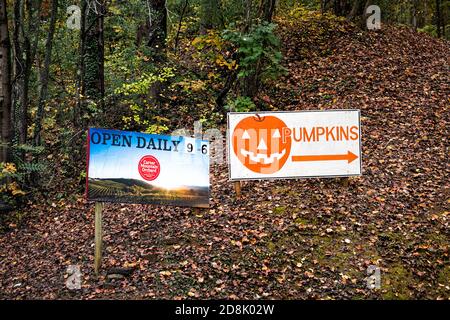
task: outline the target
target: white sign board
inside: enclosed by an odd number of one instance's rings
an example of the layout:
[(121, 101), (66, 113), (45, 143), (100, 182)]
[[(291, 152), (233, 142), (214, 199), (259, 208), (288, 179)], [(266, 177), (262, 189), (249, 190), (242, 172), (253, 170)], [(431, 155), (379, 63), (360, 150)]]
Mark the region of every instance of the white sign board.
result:
[(230, 180), (278, 178), (324, 177), (341, 177), (361, 175), (362, 162), (361, 157), (361, 137), (360, 110), (330, 110), (328, 111), (268, 112), (234, 113), (228, 113), (228, 147)]

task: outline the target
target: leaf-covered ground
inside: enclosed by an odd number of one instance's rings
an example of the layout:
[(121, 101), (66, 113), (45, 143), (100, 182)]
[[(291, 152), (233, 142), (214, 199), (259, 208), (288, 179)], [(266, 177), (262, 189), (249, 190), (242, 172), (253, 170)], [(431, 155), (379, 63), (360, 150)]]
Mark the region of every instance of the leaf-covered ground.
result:
[[(408, 299), (415, 298), (446, 299), (450, 298), (449, 227), (449, 167), (448, 163), (449, 111), (449, 44), (409, 30), (384, 26), (380, 32), (366, 33), (344, 24), (339, 31), (321, 34), (322, 43), (313, 39), (301, 26), (284, 26), (281, 30), (288, 74), (266, 89), (273, 110), (339, 109), (356, 108), (362, 110), (363, 175), (346, 182), (338, 179), (258, 181), (244, 183), (242, 199), (236, 201), (232, 185), (228, 181), (226, 165), (212, 168), (212, 197), (210, 210), (152, 206), (107, 204), (104, 213), (104, 262), (101, 274), (97, 279), (93, 272), (94, 207), (79, 194), (59, 199), (53, 196), (43, 197), (23, 210), (21, 224), (10, 223), (0, 236), (0, 298), (28, 299), (33, 298), (104, 298), (125, 299), (158, 298), (182, 299), (186, 298), (301, 299), (305, 298), (336, 299)], [(68, 265), (80, 265), (82, 273), (82, 290), (66, 289), (66, 271)], [(366, 271), (369, 264), (381, 267), (381, 290), (371, 290), (366, 287)], [(111, 279), (106, 272), (117, 267), (133, 269), (131, 275)]]

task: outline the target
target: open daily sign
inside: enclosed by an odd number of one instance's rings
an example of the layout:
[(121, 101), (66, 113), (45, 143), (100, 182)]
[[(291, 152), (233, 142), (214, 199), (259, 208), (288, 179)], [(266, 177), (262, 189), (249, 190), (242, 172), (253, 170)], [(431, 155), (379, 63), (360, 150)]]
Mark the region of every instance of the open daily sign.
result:
[(88, 199), (93, 201), (164, 204), (182, 206), (209, 207), (209, 142), (191, 138), (148, 134), (124, 131), (90, 128), (88, 136), (88, 148), (87, 193)]
[(230, 180), (277, 178), (324, 177), (352, 176), (361, 175), (361, 137), (360, 110), (330, 110), (328, 111), (268, 112), (246, 113), (228, 113), (228, 120), (229, 137), (228, 141)]

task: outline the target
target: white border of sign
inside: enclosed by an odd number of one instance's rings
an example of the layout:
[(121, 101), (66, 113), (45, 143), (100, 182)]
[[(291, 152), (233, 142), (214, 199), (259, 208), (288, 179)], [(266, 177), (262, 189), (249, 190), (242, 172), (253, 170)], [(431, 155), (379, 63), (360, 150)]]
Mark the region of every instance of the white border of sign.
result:
[[(361, 176), (363, 171), (362, 164), (362, 149), (361, 114), (361, 110), (357, 109), (331, 109), (327, 110), (303, 110), (281, 111), (267, 111), (245, 112), (231, 112), (227, 113), (227, 157), (228, 165), (229, 181), (234, 181), (255, 180), (259, 180), (298, 179), (321, 178), (333, 178), (346, 177)], [(230, 115), (236, 114), (245, 115), (245, 114), (252, 115), (275, 114), (279, 114), (286, 113), (284, 114), (295, 113), (311, 113), (315, 112), (319, 113), (332, 112), (341, 112), (344, 111), (352, 111), (358, 113), (359, 135), (360, 148), (359, 152), (360, 174), (335, 175), (309, 176), (276, 177), (258, 178), (231, 178), (231, 160), (230, 135), (232, 134), (230, 131)]]

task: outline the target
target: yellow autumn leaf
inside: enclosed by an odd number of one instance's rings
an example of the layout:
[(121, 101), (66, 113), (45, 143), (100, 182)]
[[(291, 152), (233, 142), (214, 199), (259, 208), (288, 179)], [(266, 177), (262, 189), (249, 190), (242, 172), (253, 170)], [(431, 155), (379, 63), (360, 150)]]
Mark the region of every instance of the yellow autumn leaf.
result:
[(203, 43), (203, 38), (201, 37), (197, 37), (192, 41), (192, 45), (195, 46), (201, 43), (202, 41)]

